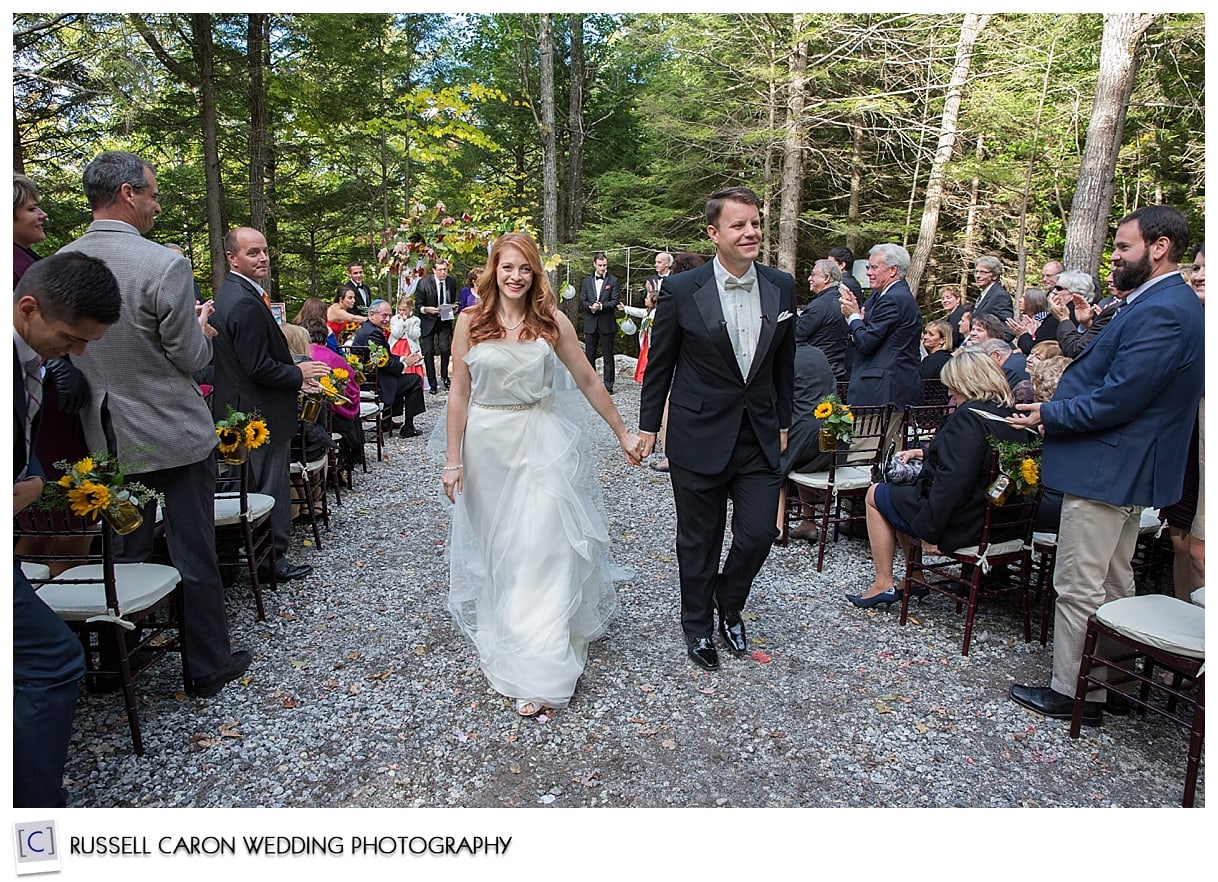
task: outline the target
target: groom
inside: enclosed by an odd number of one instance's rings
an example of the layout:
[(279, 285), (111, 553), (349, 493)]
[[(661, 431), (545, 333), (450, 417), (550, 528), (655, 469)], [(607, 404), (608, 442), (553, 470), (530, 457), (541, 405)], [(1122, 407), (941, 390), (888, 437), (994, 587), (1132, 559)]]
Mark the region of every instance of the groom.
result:
[[(752, 583), (776, 538), (776, 515), (781, 479), (779, 459), (791, 420), (793, 398), (795, 283), (790, 274), (755, 263), (762, 237), (758, 196), (745, 187), (729, 187), (713, 192), (706, 206), (707, 233), (718, 249), (713, 262), (667, 278), (656, 311), (641, 398), (640, 423), (644, 459), (651, 453), (668, 399), (668, 452), (677, 518), (676, 546), (681, 586), (681, 619), (690, 658), (703, 669), (716, 670), (720, 663), (712, 640), (715, 608), (719, 614), (719, 633), (729, 649), (738, 654), (748, 650), (741, 614)], [(719, 565), (729, 497), (733, 501), (732, 544), (721, 571)]]

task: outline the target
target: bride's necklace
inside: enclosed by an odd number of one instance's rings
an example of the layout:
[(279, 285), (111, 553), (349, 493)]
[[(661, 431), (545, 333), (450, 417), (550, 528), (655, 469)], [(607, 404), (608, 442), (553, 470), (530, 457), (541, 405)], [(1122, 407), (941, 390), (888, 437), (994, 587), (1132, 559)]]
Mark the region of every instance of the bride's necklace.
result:
[(497, 317), (506, 331), (513, 331), (519, 328), (523, 323), (526, 316), (522, 316), (520, 320), (514, 325), (508, 325), (504, 319), (503, 314), (498, 314)]

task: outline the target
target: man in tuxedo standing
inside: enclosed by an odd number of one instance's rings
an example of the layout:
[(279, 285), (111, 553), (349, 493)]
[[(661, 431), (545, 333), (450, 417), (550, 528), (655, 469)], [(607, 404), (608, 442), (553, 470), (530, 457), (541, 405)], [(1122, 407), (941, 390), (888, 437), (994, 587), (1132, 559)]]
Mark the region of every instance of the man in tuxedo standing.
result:
[(440, 379), (446, 389), (450, 387), (449, 366), (453, 328), (459, 308), (457, 281), (449, 276), (450, 265), (446, 259), (438, 258), (433, 262), (433, 274), (419, 280), (415, 293), (416, 306), (420, 319), (420, 345), (430, 394), (437, 394), (435, 353), (438, 349), (440, 361)]
[(270, 433), (268, 441), (248, 455), (254, 491), (274, 497), (275, 503), (271, 518), (275, 559), (275, 582), (301, 578), (312, 572), (312, 565), (290, 563), (287, 558), (291, 529), (290, 457), (292, 440), (299, 428), (297, 397), (303, 383), (327, 374), (330, 368), (324, 363), (310, 360), (296, 363), (272, 312), (263, 285), (269, 273), (269, 252), (264, 234), (247, 226), (230, 230), (223, 243), (230, 270), (215, 297), (216, 307), (212, 322), (218, 332), (215, 341), (215, 375), (212, 403), (214, 419), (224, 418), (228, 405), (241, 412), (260, 411)]
[(615, 375), (614, 342), (617, 328), (615, 310), (620, 301), (620, 294), (617, 277), (607, 272), (607, 256), (603, 253), (597, 253), (594, 257), (595, 273), (583, 279), (580, 292), (581, 304), (584, 310), (584, 329), (586, 356), (594, 367), (598, 348), (604, 361), (603, 371), (604, 384), (608, 392), (612, 395)]
[(1001, 323), (1003, 338), (1009, 341), (1013, 335), (1006, 323), (1014, 314), (1013, 300), (1010, 294), (1003, 286), (1000, 280), (1003, 269), (1001, 261), (995, 256), (987, 255), (978, 258), (975, 264), (974, 279), (979, 290), (972, 312), (972, 321), (985, 314), (994, 315)]
[[(14, 516), (38, 499), (44, 485), (44, 471), (33, 451), (43, 397), (44, 361), (70, 353), (78, 355), (121, 317), (119, 283), (100, 259), (78, 254), (61, 253), (33, 263), (14, 291)], [(18, 808), (61, 807), (66, 803), (62, 785), (80, 679), (85, 675), (85, 661), (79, 639), (37, 595), (21, 568), (20, 560), (14, 557), (12, 638), (13, 698), (13, 805)]]
[(370, 290), (364, 282), (364, 270), (362, 264), (358, 262), (350, 262), (348, 266), (348, 280), (342, 287), (355, 293), (355, 303), (350, 311), (366, 317), (372, 299)]
[(644, 283), (644, 298), (654, 290), (658, 295), (664, 282), (670, 276), (673, 257), (669, 252), (660, 252), (655, 255), (654, 263), (656, 271), (655, 275), (649, 276)]
[[(1112, 261), (1118, 288), (1130, 292), (1120, 310), (1066, 369), (1051, 401), (1017, 406), (1022, 413), (1008, 419), (1014, 425), (1042, 429), (1044, 440), (1042, 482), (1064, 493), (1053, 582), (1056, 593), (1052, 675), (1048, 686), (1013, 685), (1009, 695), (1015, 703), (1052, 718), (1070, 720), (1088, 618), (1106, 601), (1134, 595), (1133, 555), (1143, 508), (1168, 506), (1180, 498), (1191, 433), (1164, 429), (1195, 415), (1204, 385), (1204, 321), (1201, 303), (1177, 269), (1189, 241), (1189, 225), (1183, 213), (1168, 205), (1147, 205), (1122, 218), (1116, 231)], [(1104, 709), (1115, 715), (1129, 714), (1129, 702), (1112, 689), (1089, 692), (1082, 718), (1083, 724), (1100, 725)]]
[(214, 330), (208, 324), (212, 303), (196, 305), (191, 265), (184, 257), (146, 238), (161, 210), (157, 178), (151, 165), (128, 151), (107, 151), (94, 158), (85, 169), (81, 181), (94, 218), (83, 235), (60, 252), (81, 252), (103, 260), (118, 281), (122, 298), (121, 316), (105, 336), (75, 361), (90, 383), (91, 397), (81, 417), (89, 450), (109, 449), (135, 465), (128, 476), (165, 495), (160, 525), (150, 501), (141, 527), (122, 537), (120, 561), (141, 562), (152, 560), (155, 529), (162, 526), (170, 559), (180, 574), (187, 623), (186, 644), (195, 695), (212, 696), (247, 670), (252, 658), (248, 651), (232, 652), (224, 594), (214, 539), (214, 504), (217, 440), (212, 415), (192, 374), (212, 362)]
[(851, 405), (879, 405), (893, 403), (900, 407), (923, 404), (922, 382), (919, 372), (922, 319), (915, 299), (904, 278), (910, 264), (910, 254), (901, 246), (886, 242), (870, 249), (867, 273), (872, 294), (867, 301), (865, 318), (855, 297), (844, 284), (839, 289), (840, 310), (847, 320), (854, 352), (847, 398)]
[[(714, 261), (668, 278), (657, 307), (648, 365), (641, 394), (640, 423), (644, 459), (652, 452), (668, 398), (669, 463), (677, 516), (676, 546), (681, 588), (681, 620), (690, 659), (705, 670), (717, 670), (720, 661), (712, 640), (717, 607), (720, 637), (733, 653), (747, 652), (747, 640), (741, 615), (754, 578), (763, 564), (777, 534), (775, 518), (781, 481), (780, 458), (793, 413), (795, 282), (790, 274), (756, 263), (762, 235), (758, 196), (746, 187), (729, 187), (713, 192), (705, 208), (708, 235), (718, 248)], [(719, 565), (729, 497), (733, 502), (732, 543), (721, 571)]]

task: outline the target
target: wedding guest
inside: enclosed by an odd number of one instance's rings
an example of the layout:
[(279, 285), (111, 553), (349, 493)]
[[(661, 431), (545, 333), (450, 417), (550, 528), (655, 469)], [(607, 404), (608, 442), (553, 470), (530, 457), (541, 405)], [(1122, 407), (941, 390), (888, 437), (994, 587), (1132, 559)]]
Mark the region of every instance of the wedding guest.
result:
[(24, 273), (40, 256), (31, 249), (33, 245), (43, 241), (46, 237), (44, 223), (48, 216), (40, 207), (38, 190), (30, 178), (21, 174), (14, 174), (13, 194), (14, 198), (13, 234), (14, 242), (14, 285), (18, 282)]
[[(656, 447), (664, 455), (657, 459), (650, 460), (649, 467), (655, 471), (665, 473), (669, 472), (670, 466), (667, 453), (669, 449), (667, 432), (669, 411), (669, 405), (667, 399), (664, 405)], [(686, 251), (678, 254), (672, 260), (669, 277), (697, 268), (706, 262), (705, 258), (695, 252)]]
[(617, 309), (631, 317), (639, 320), (638, 327), (639, 354), (634, 377), (635, 381), (642, 384), (648, 359), (651, 331), (658, 293), (653, 285), (646, 291), (643, 308), (635, 307), (619, 302)]
[[(784, 477), (793, 471), (812, 472), (828, 469), (831, 453), (822, 452), (819, 447), (819, 432), (824, 421), (815, 417), (816, 407), (828, 396), (836, 393), (837, 379), (827, 358), (819, 347), (805, 342), (796, 342), (794, 392), (791, 428), (788, 433), (788, 443), (781, 456), (780, 471)], [(815, 543), (819, 537), (819, 530), (814, 521), (805, 515), (813, 511), (814, 493), (808, 488), (797, 484), (805, 518), (788, 532), (790, 537)], [(786, 513), (786, 480), (780, 494), (778, 528), (781, 532)]]
[(353, 332), (347, 329), (353, 324), (358, 326), (364, 322), (364, 316), (356, 312), (356, 290), (346, 286), (341, 286), (336, 289), (333, 301), (327, 308), (326, 320), (340, 346), (349, 341)]
[[(293, 323), (304, 327), (308, 319), (315, 318), (326, 324), (328, 311), (327, 304), (319, 297), (312, 296), (306, 298), (296, 316), (292, 319)], [(334, 354), (339, 354), (337, 337), (327, 323), (327, 338), (325, 344)]]
[(1029, 287), (1021, 296), (1018, 304), (1020, 317), (1007, 320), (1008, 328), (1017, 336), (1016, 345), (1025, 355), (1031, 352), (1032, 347), (1039, 341), (1056, 341), (1056, 333), (1059, 319), (1050, 311), (1049, 296), (1044, 290)]
[(1000, 368), (980, 349), (963, 349), (943, 367), (941, 379), (959, 405), (942, 421), (926, 451), (919, 447), (897, 453), (902, 462), (921, 457), (925, 462), (916, 480), (909, 484), (877, 483), (868, 490), (866, 498), (866, 523), (876, 577), (862, 594), (845, 594), (847, 600), (861, 608), (901, 602), (902, 592), (894, 586), (894, 556), (898, 543), (908, 560), (909, 536), (920, 538), (925, 555), (951, 551), (977, 543), (981, 535), (990, 458), (989, 434), (1002, 440), (1027, 441), (1030, 434), (989, 417), (1008, 417), (1015, 413), (1010, 387)]
[(802, 345), (811, 345), (820, 349), (829, 361), (836, 381), (845, 382), (849, 379), (847, 353), (850, 342), (850, 329), (840, 307), (839, 288), (842, 281), (841, 269), (833, 259), (823, 259), (815, 262), (808, 278), (810, 298), (796, 319), (796, 340), (797, 348)]
[(948, 322), (952, 329), (952, 349), (961, 347), (967, 332), (961, 333), (961, 321), (967, 313), (971, 313), (970, 304), (963, 298), (959, 285), (947, 285), (940, 289), (939, 301), (945, 311), (944, 321)]
[(938, 379), (943, 366), (951, 359), (953, 346), (952, 326), (945, 319), (927, 323), (922, 336), (922, 342), (927, 354), (919, 364), (919, 374), (924, 379)]
[(612, 429), (630, 464), (639, 464), (643, 442), (628, 429), (585, 354), (571, 321), (557, 308), (535, 241), (525, 233), (508, 233), (495, 240), (478, 283), (479, 304), (457, 316), (447, 417), (446, 464), (441, 471), (445, 493), (455, 505), (451, 524), (449, 608), (462, 632), (476, 645), (481, 669), (494, 689), (511, 700), (521, 716), (533, 716), (545, 708), (567, 706), (585, 665), (590, 642), (604, 634), (617, 605), (608, 558), (608, 524), (598, 503), (599, 485), (585, 458), (567, 454), (586, 447), (580, 427), (555, 409), (556, 372), (566, 369), (585, 398)]
[(397, 312), (390, 318), (389, 349), (391, 354), (399, 357), (405, 366), (405, 372), (417, 375), (421, 380), (425, 377), (422, 364), (420, 339), (421, 333), (421, 321), (414, 313), (414, 300), (408, 295), (404, 295), (398, 301)]
[(459, 291), (458, 298), (459, 309), (463, 310), (472, 306), (478, 302), (477, 287), (477, 280), (483, 271), (483, 267), (473, 267), (467, 275), (466, 286)]
[(348, 404), (334, 403), (330, 405), (332, 430), (340, 435), (340, 442), (348, 463), (358, 465), (364, 462), (364, 437), (359, 419), (360, 391), (354, 372), (344, 358), (330, 349), (326, 341), (330, 331), (324, 320), (315, 316), (306, 319), (302, 326), (310, 338), (309, 356), (316, 361), (322, 362), (332, 370), (344, 370), (348, 372), (347, 382), (341, 391)]
[(427, 410), (422, 391), (423, 382), (417, 374), (405, 372), (408, 365), (420, 363), (421, 357), (409, 354), (405, 359), (388, 353), (389, 344), (385, 334), (389, 326), (391, 311), (389, 304), (384, 300), (376, 299), (371, 304), (367, 321), (363, 323), (353, 339), (352, 348), (368, 352), (373, 344), (386, 350), (388, 357), (387, 364), (377, 369), (376, 380), (385, 409), (386, 428), (392, 428), (394, 418), (400, 416), (403, 420), (399, 433), (402, 438), (414, 437), (420, 434), (414, 424), (414, 418)]

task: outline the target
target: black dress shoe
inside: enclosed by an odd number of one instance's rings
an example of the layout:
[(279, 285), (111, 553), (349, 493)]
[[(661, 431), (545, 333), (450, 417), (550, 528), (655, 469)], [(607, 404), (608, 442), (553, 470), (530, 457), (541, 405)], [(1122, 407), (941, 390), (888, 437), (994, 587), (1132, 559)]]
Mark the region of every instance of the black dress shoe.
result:
[[(1010, 689), (1010, 698), (1016, 703), (1020, 705), (1050, 718), (1069, 721), (1073, 716), (1074, 698), (1059, 693), (1047, 686), (1039, 687), (1019, 685), (1013, 685)], [(1102, 705), (1098, 702), (1084, 702), (1082, 717), (1082, 725), (1100, 725), (1102, 721)]]
[(450, 389), (451, 385), (450, 379), (443, 379), (442, 382), (445, 389)]
[[(276, 565), (275, 572), (276, 580), (280, 582), (302, 578), (310, 574), (313, 570), (312, 565), (294, 564), (281, 562)], [(259, 579), (269, 581), (270, 573), (268, 569), (260, 567), (258, 571)]]
[(434, 395), (438, 394), (437, 393), (437, 389), (433, 387), (430, 387), (428, 391), (429, 391), (429, 394)]
[(699, 638), (687, 638), (689, 658), (696, 664), (706, 670), (713, 671), (719, 669), (719, 659), (710, 637), (701, 637)]
[(608, 394), (612, 395), (614, 394), (614, 390), (612, 386), (606, 386), (606, 390)]
[(192, 678), (192, 690), (197, 697), (210, 697), (219, 693), (226, 684), (236, 679), (247, 670), (251, 663), (252, 657), (248, 651), (242, 650), (233, 653), (227, 666), (216, 672), (207, 676)]
[(742, 620), (737, 616), (720, 619), (719, 632), (723, 640), (734, 653), (741, 654), (747, 652), (747, 640)]
[(1111, 688), (1107, 690), (1107, 696), (1102, 708), (1104, 712), (1109, 713), (1115, 716), (1128, 716), (1131, 712), (1131, 703), (1127, 697), (1118, 691)]
[(399, 437), (404, 438), (416, 437), (422, 433), (413, 426), (409, 425), (404, 425), (399, 432)]

